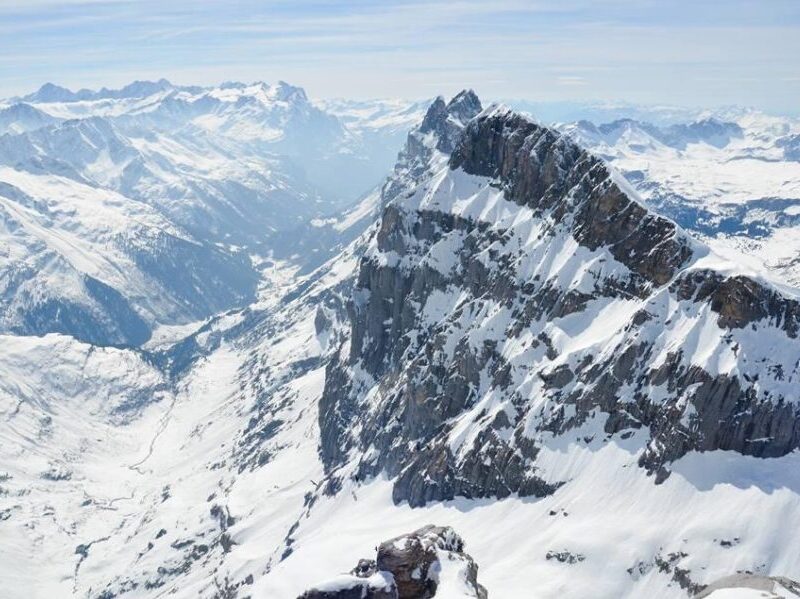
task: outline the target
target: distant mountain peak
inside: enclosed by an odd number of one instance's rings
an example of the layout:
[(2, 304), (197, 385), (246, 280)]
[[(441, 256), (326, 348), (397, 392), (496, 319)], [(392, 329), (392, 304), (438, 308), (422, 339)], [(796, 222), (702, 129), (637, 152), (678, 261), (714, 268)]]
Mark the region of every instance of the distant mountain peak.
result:
[(272, 87), (275, 99), (282, 101), (291, 101), (308, 102), (308, 98), (305, 91), (302, 87), (292, 85), (282, 80)]
[(76, 94), (70, 89), (48, 82), (40, 87), (37, 91), (22, 98), (27, 101), (42, 102), (56, 102), (71, 101), (75, 99)]
[(144, 97), (156, 93), (169, 90), (174, 87), (167, 79), (163, 78), (156, 81), (142, 80), (137, 80), (125, 86), (118, 91), (118, 95), (122, 97)]
[(35, 92), (22, 97), (23, 101), (38, 103), (71, 102), (88, 100), (136, 98), (143, 98), (157, 93), (176, 89), (174, 85), (164, 78), (155, 81), (145, 80), (136, 80), (118, 89), (113, 89), (104, 87), (99, 90), (82, 89), (76, 92), (69, 89), (49, 82), (44, 84)]

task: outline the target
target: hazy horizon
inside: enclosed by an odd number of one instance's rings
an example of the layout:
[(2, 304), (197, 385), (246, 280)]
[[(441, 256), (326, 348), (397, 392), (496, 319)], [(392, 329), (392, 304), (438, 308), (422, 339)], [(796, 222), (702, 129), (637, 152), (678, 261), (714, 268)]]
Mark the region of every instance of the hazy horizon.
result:
[(207, 85), (229, 80), (276, 82), (281, 79), (305, 88), (312, 97), (374, 98), (379, 97), (425, 98), (473, 87), (481, 96), (544, 102), (622, 102), (697, 107), (741, 105), (779, 113), (797, 113), (800, 90), (800, 7), (797, 2), (774, 0), (766, 12), (762, 3), (747, 0), (659, 3), (647, 0), (616, 0), (601, 7), (584, 0), (536, 3), (508, 0), (489, 4), (472, 0), (453, 2), (274, 1), (265, 3), (245, 0), (232, 6), (210, 3), (109, 0), (27, 1), (7, 0), (0, 3), (1, 97), (29, 94), (46, 81), (72, 89), (122, 86), (133, 80), (166, 78), (174, 83)]
[[(800, 116), (800, 106), (794, 109), (782, 110), (742, 104), (670, 104), (654, 102), (632, 102), (623, 98), (609, 99), (590, 98), (582, 99), (567, 98), (555, 100), (539, 100), (522, 97), (513, 98), (488, 96), (472, 88), (461, 89), (473, 89), (486, 104), (505, 104), (515, 109), (531, 112), (545, 122), (562, 122), (584, 119), (607, 122), (621, 118), (637, 118), (645, 121), (654, 119), (661, 123), (678, 122), (711, 116), (715, 118), (727, 117), (727, 111), (754, 110), (768, 115), (794, 117)], [(73, 93), (88, 92), (96, 93), (102, 90), (118, 91), (130, 84), (141, 83), (155, 83), (162, 79), (176, 87), (201, 87), (207, 89), (223, 86), (230, 83), (249, 85), (264, 83), (271, 86), (282, 82), (305, 90), (312, 102), (344, 101), (363, 101), (423, 103), (433, 101), (438, 95), (448, 99), (462, 90), (457, 90), (450, 94), (435, 94), (425, 97), (376, 96), (349, 98), (345, 96), (318, 96), (309, 94), (302, 82), (286, 81), (282, 79), (272, 81), (256, 80), (252, 81), (230, 80), (213, 82), (201, 85), (196, 83), (171, 81), (165, 78), (133, 80), (117, 86), (105, 85), (68, 87), (55, 81), (47, 81), (36, 87), (12, 96), (0, 97), (0, 101), (15, 101), (34, 94), (47, 85), (52, 85), (66, 89)]]

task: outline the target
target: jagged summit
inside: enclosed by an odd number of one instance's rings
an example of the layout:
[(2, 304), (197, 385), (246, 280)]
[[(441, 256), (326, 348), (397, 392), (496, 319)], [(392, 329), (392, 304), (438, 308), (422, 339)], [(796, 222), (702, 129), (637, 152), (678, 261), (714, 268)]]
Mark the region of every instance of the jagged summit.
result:
[(447, 106), (443, 96), (437, 96), (431, 104), (426, 113), (420, 125), (419, 130), (424, 133), (435, 130), (439, 123), (441, 121), (446, 118), (447, 112)]
[[(394, 480), (394, 499), (418, 505), (451, 498), (552, 494), (564, 481), (538, 475), (537, 455), (548, 448), (549, 439), (586, 427), (608, 438), (637, 436), (641, 448), (640, 465), (662, 482), (669, 474), (670, 463), (692, 451), (724, 449), (757, 456), (781, 456), (800, 447), (800, 399), (794, 386), (800, 378), (800, 302), (761, 281), (718, 266), (705, 248), (669, 219), (653, 213), (610, 167), (566, 136), (506, 107), (493, 105), (463, 124), (440, 97), (431, 107), (418, 132), (410, 135), (406, 154), (415, 156), (413, 175), (394, 179), (381, 222), (362, 259), (355, 289), (349, 350), (330, 365), (321, 407), (322, 452), (334, 490), (346, 471), (359, 480), (384, 473)], [(433, 147), (450, 158), (443, 162), (435, 152), (409, 151)]]
[(393, 174), (389, 177), (384, 185), (381, 196), (381, 203), (384, 207), (401, 192), (426, 173), (434, 159), (449, 156), (467, 123), (482, 110), (481, 104), (474, 92), (464, 90), (447, 103), (442, 96), (438, 96), (428, 108), (419, 126), (409, 132), (406, 143), (399, 155)]
[(437, 96), (430, 106), (419, 128), (421, 132), (425, 133), (435, 130), (439, 127), (442, 119), (451, 118), (457, 121), (463, 125), (476, 115), (481, 112), (482, 108), (481, 102), (475, 92), (471, 90), (463, 90), (453, 97), (447, 104), (443, 96)]
[(436, 145), (437, 149), (448, 154), (453, 150), (454, 145), (464, 126), (475, 116), (482, 111), (482, 107), (480, 101), (475, 93), (471, 90), (464, 90), (455, 96), (446, 104), (442, 96), (438, 96), (432, 103), (419, 127), (419, 132), (423, 134), (433, 133), (437, 140)]
[(465, 122), (474, 116), (478, 112), (482, 111), (482, 106), (478, 96), (472, 89), (464, 89), (451, 99), (448, 105), (448, 111), (455, 117)]

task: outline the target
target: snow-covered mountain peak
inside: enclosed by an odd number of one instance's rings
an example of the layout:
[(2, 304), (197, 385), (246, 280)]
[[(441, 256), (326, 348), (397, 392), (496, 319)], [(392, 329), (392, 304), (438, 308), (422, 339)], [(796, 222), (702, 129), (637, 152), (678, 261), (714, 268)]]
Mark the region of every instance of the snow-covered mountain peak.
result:
[[(434, 160), (400, 181), (360, 265), (349, 348), (330, 369), (320, 415), (323, 453), (335, 489), (345, 471), (359, 479), (383, 473), (394, 479), (394, 499), (420, 505), (432, 499), (517, 494), (549, 495), (562, 482), (538, 475), (535, 456), (548, 444), (542, 431), (560, 436), (593, 420), (611, 437), (629, 428), (644, 435), (639, 465), (665, 479), (671, 462), (691, 451), (722, 448), (755, 455), (784, 455), (800, 445), (800, 427), (794, 417), (800, 407), (784, 375), (761, 375), (756, 386), (752, 377), (769, 361), (771, 370), (799, 377), (800, 302), (770, 285), (707, 261), (708, 251), (672, 221), (649, 210), (619, 175), (568, 137), (503, 107), (478, 113), (457, 136), (448, 164)], [(434, 123), (446, 122), (442, 102), (435, 102), (422, 125), (428, 131), (441, 131)], [(712, 399), (721, 383), (738, 389), (718, 410)], [(751, 402), (752, 419), (742, 424), (741, 402)], [(664, 402), (677, 407), (673, 416), (664, 417)], [(631, 417), (631, 395), (643, 402)], [(784, 348), (780, 357), (768, 350), (770, 344)], [(753, 326), (759, 331), (758, 342), (749, 332)]]
[(130, 83), (121, 88), (117, 89), (102, 88), (96, 92), (92, 93), (88, 98), (81, 98), (81, 92), (77, 95), (81, 99), (127, 99), (144, 98), (156, 94), (171, 91), (176, 89), (175, 85), (163, 78), (156, 81), (142, 80), (137, 80)]
[(68, 89), (49, 82), (42, 85), (37, 91), (23, 97), (23, 100), (31, 102), (66, 102), (76, 100), (76, 93)]
[(303, 88), (292, 86), (282, 81), (274, 85), (259, 81), (248, 84), (228, 82), (220, 86), (206, 89), (190, 100), (197, 101), (204, 97), (211, 97), (223, 102), (235, 102), (242, 103), (251, 98), (266, 106), (273, 105), (277, 103), (294, 104), (299, 105), (308, 104), (308, 99)]
[(301, 87), (291, 85), (283, 81), (279, 81), (276, 85), (271, 88), (272, 95), (279, 101), (294, 101), (306, 103), (308, 100), (305, 90)]
[(74, 92), (67, 88), (50, 83), (43, 84), (37, 91), (22, 97), (24, 101), (36, 103), (55, 103), (84, 101), (108, 99), (130, 99), (143, 98), (158, 93), (177, 89), (167, 80), (162, 78), (156, 81), (138, 80), (118, 89), (111, 89), (104, 87), (96, 91), (85, 89)]

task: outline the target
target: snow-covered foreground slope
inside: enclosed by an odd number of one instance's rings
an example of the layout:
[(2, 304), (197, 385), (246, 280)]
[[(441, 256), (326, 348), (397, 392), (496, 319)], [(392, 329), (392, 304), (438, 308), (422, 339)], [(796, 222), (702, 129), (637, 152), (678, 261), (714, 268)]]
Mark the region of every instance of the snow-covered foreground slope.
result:
[[(302, 508), (304, 494), (314, 488), (312, 481), (323, 471), (316, 457), (315, 402), (322, 389), (324, 369), (319, 359), (326, 335), (316, 336), (312, 291), (270, 319), (263, 313), (246, 312), (216, 320), (178, 349), (203, 355), (176, 381), (155, 368), (155, 364), (180, 363), (180, 352), (147, 358), (129, 350), (98, 349), (64, 337), (7, 338), (0, 365), (4, 373), (2, 419), (3, 456), (0, 547), (5, 597), (101, 596), (154, 596), (179, 590), (185, 597), (224, 596), (220, 588), (242, 584), (247, 575), (261, 577), (270, 562), (279, 560), (283, 538)], [(235, 340), (220, 342), (220, 331), (228, 331)], [(33, 368), (54, 365), (34, 377)]]
[[(133, 423), (108, 425), (85, 408), (34, 415), (34, 421), (48, 417), (54, 445), (38, 449), (40, 464), (18, 449), (4, 464), (30, 464), (28, 473), (13, 468), (3, 483), (2, 559), (6, 597), (99, 596), (105, 588), (124, 597), (224, 597), (222, 589), (238, 586), (239, 596), (293, 598), (308, 586), (352, 567), (353, 556), (370, 555), (378, 541), (431, 522), (452, 525), (466, 540), (468, 550), (480, 566), (480, 580), (495, 597), (686, 597), (672, 577), (676, 567), (698, 570), (700, 582), (745, 569), (797, 575), (800, 560), (793, 541), (800, 489), (795, 456), (769, 462), (727, 454), (697, 456), (677, 462), (674, 476), (658, 487), (636, 465), (636, 439), (609, 443), (564, 439), (546, 458), (548, 474), (571, 483), (545, 499), (456, 500), (414, 509), (392, 503), (392, 484), (383, 477), (364, 484), (349, 483), (334, 497), (323, 497), (307, 506), (324, 474), (318, 458), (317, 403), (324, 381), (324, 369), (300, 362), (319, 355), (320, 339), (313, 331), (313, 308), (289, 312), (299, 322), (260, 342), (265, 351), (254, 360), (249, 349), (228, 344), (197, 365), (173, 397), (167, 393)], [(52, 466), (48, 454), (59, 456), (77, 440), (81, 450), (72, 456), (70, 481), (40, 478)], [(249, 361), (270, 383), (256, 394), (254, 386), (242, 391), (239, 385), (253, 376)], [(296, 522), (301, 523), (291, 534), (293, 552), (286, 559), (286, 539)], [(2, 433), (21, 425), (6, 415)], [(63, 401), (55, 389), (40, 390)], [(310, 369), (299, 377), (293, 368)]]
[(583, 121), (561, 127), (580, 143), (609, 161), (622, 171), (650, 206), (673, 219), (706, 241), (712, 248), (734, 260), (772, 271), (777, 279), (796, 285), (800, 282), (800, 178), (800, 156), (796, 151), (800, 125), (796, 119), (769, 116), (751, 111), (739, 111), (724, 118), (712, 117), (660, 127), (630, 119), (621, 119), (601, 126)]
[(0, 564), (6, 596), (287, 598), (352, 568), (355, 558), (372, 556), (377, 543), (431, 523), (451, 526), (463, 537), (490, 597), (686, 598), (723, 576), (744, 572), (800, 579), (800, 549), (794, 539), (800, 520), (797, 377), (800, 352), (797, 297), (715, 256), (669, 221), (645, 210), (621, 178), (570, 141), (501, 107), (482, 111), (476, 96), (465, 91), (449, 103), (438, 99), (412, 134), (387, 184), (344, 219), (315, 225), (343, 231), (378, 210), (381, 218), (320, 268), (272, 290), (271, 299), (216, 317), (182, 342), (156, 353), (96, 348), (64, 337), (6, 338), (0, 403)]

